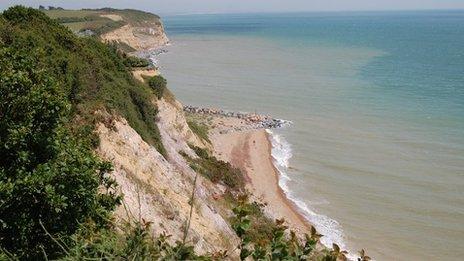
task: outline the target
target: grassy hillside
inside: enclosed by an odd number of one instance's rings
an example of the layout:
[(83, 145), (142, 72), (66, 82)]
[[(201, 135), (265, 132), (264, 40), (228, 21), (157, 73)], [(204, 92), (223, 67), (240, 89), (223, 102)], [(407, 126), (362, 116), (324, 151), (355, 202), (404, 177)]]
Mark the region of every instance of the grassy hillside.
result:
[(0, 36), (4, 45), (26, 52), (30, 57), (36, 57), (39, 63), (51, 73), (60, 84), (62, 89), (72, 104), (73, 113), (80, 116), (81, 121), (91, 121), (94, 117), (93, 112), (99, 108), (108, 110), (126, 118), (132, 127), (138, 131), (147, 142), (157, 147), (160, 152), (164, 154), (164, 149), (160, 141), (159, 133), (154, 120), (157, 112), (152, 102), (157, 99), (150, 87), (140, 83), (133, 78), (130, 71), (129, 59), (112, 47), (104, 44), (93, 38), (84, 38), (76, 37), (73, 33), (39, 12), (35, 12), (36, 16), (32, 17), (29, 13), (20, 15), (29, 15), (26, 20), (15, 17), (3, 22)]
[(83, 31), (88, 29), (94, 32), (98, 35), (108, 32), (127, 24), (130, 24), (134, 26), (145, 25), (147, 23), (160, 24), (159, 16), (146, 12), (129, 9), (120, 10), (108, 8), (101, 9), (66, 10), (53, 9), (55, 10), (42, 10), (45, 14), (61, 23), (76, 32)]

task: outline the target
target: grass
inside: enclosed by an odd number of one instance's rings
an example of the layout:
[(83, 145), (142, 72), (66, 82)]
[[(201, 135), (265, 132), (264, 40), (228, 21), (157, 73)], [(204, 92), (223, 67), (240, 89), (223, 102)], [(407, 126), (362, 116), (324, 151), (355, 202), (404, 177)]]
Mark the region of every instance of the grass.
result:
[[(57, 20), (69, 28), (74, 31), (80, 31), (88, 29), (95, 31), (97, 35), (100, 35), (121, 27), (126, 24), (130, 24), (136, 26), (146, 26), (147, 22), (159, 25), (161, 24), (159, 16), (146, 12), (128, 9), (121, 10), (109, 8), (104, 8), (102, 9), (93, 9), (71, 10), (44, 10), (43, 12), (50, 17)], [(106, 14), (112, 14), (121, 16), (123, 20), (121, 21), (114, 21), (109, 18), (100, 16)]]
[(188, 118), (187, 123), (189, 127), (197, 136), (203, 140), (209, 142), (207, 143), (211, 143), (211, 142), (208, 135), (209, 129), (210, 128), (206, 125), (200, 122), (193, 119), (189, 119)]
[(100, 12), (97, 11), (89, 10), (44, 10), (43, 12), (48, 16), (53, 19), (65, 17), (77, 17), (82, 18), (87, 17), (92, 15), (96, 15)]
[(104, 10), (109, 10), (109, 13), (112, 13), (120, 15), (129, 23), (135, 25), (140, 25), (146, 22), (147, 21), (156, 23), (160, 23), (159, 19), (161, 18), (157, 15), (147, 12), (137, 10), (129, 9), (118, 10), (116, 9), (101, 9)]
[(83, 28), (86, 28), (89, 23), (90, 22), (71, 22), (73, 23), (69, 23), (63, 24), (66, 26), (71, 30), (75, 32), (79, 32), (80, 31), (85, 29)]

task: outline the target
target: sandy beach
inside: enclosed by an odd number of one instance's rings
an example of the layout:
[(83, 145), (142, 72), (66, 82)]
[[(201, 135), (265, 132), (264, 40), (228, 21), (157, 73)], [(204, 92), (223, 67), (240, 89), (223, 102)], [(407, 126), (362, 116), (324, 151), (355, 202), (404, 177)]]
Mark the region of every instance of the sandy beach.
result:
[[(268, 133), (263, 129), (260, 130), (238, 131), (222, 134), (213, 131), (210, 137), (217, 157), (234, 165), (242, 170), (247, 175), (248, 185), (247, 187), (258, 200), (267, 205), (264, 210), (274, 218), (284, 218), (287, 222), (289, 227), (298, 232), (306, 232), (311, 226), (298, 211), (295, 205), (288, 200), (278, 183), (279, 179), (279, 175), (273, 164), (273, 160), (271, 154), (271, 144), (268, 137)], [(238, 119), (230, 118), (220, 118), (222, 126), (239, 126), (243, 124)]]

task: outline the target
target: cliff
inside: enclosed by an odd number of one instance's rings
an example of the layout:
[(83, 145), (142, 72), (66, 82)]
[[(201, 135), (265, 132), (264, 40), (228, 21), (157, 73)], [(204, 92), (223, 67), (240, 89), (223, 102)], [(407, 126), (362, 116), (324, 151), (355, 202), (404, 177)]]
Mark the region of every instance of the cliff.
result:
[(100, 37), (105, 41), (111, 42), (116, 41), (116, 42), (125, 44), (136, 50), (144, 50), (156, 48), (164, 45), (168, 43), (169, 41), (167, 37), (161, 24), (149, 24), (142, 26), (134, 26), (129, 24), (104, 34)]
[[(179, 107), (161, 98), (157, 103), (160, 112), (158, 126), (168, 154), (167, 160), (153, 147), (146, 143), (135, 130), (131, 128), (123, 118), (114, 118), (110, 128), (100, 123), (97, 129), (100, 140), (100, 145), (97, 150), (98, 154), (112, 162), (114, 169), (113, 174), (124, 197), (123, 205), (118, 208), (116, 212), (118, 219), (125, 220), (136, 217), (152, 223), (152, 229), (155, 234), (165, 233), (171, 235), (172, 242), (182, 239), (186, 222), (189, 218), (191, 195), (196, 174), (179, 153), (184, 152), (196, 158), (196, 156), (187, 143), (204, 146), (202, 141), (190, 130)], [(227, 221), (226, 217), (219, 214), (227, 211), (213, 199), (214, 195), (224, 193), (223, 189), (201, 176), (197, 176), (196, 186), (190, 228), (187, 240), (195, 243), (195, 252), (203, 254), (214, 251), (225, 250), (232, 251), (239, 241), (237, 237)]]
[(114, 42), (123, 50), (128, 52), (144, 50), (156, 48), (167, 44), (169, 40), (165, 33), (163, 25), (159, 16), (150, 13), (137, 10), (125, 9), (101, 8), (103, 9), (62, 10), (44, 10), (46, 14), (69, 28), (79, 35), (96, 35), (106, 42)]
[[(137, 51), (156, 48), (167, 44), (169, 40), (165, 33), (163, 25), (159, 17), (154, 15), (152, 16), (148, 15), (140, 21), (134, 21), (127, 17), (127, 12), (118, 11), (108, 14), (106, 13), (102, 16), (112, 16), (111, 19), (120, 19), (124, 21), (129, 21), (126, 25), (101, 35), (101, 38), (105, 41), (111, 42), (115, 41), (129, 46)], [(136, 12), (135, 10), (130, 12)]]

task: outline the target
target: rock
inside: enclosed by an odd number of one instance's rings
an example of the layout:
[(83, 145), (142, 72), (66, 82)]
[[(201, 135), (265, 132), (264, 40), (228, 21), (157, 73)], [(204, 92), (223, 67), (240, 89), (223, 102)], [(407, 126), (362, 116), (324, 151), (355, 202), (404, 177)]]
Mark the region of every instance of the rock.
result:
[[(184, 111), (190, 113), (194, 113), (208, 115), (217, 115), (225, 117), (232, 117), (244, 120), (250, 126), (240, 127), (234, 127), (234, 130), (238, 131), (242, 130), (261, 129), (265, 129), (280, 128), (291, 124), (291, 121), (284, 120), (280, 119), (276, 119), (266, 115), (261, 115), (254, 113), (239, 112), (227, 111), (219, 109), (213, 108), (205, 108), (186, 105), (184, 107)], [(220, 131), (220, 134), (227, 133), (227, 131)]]

